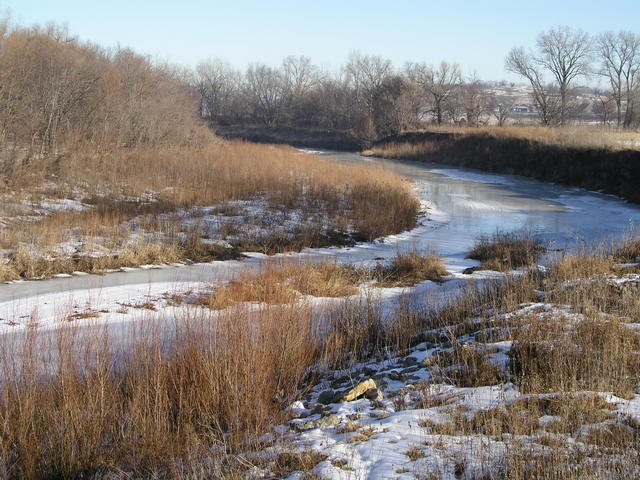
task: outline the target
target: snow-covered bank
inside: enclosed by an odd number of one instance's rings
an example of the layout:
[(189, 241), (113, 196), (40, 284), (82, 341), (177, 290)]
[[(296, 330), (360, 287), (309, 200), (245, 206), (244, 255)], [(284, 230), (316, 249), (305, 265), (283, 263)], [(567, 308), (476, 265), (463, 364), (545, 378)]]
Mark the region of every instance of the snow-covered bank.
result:
[[(166, 298), (175, 293), (221, 285), (245, 272), (260, 270), (266, 262), (309, 261), (337, 261), (367, 267), (391, 258), (399, 251), (410, 248), (414, 241), (421, 238), (429, 232), (443, 226), (449, 219), (447, 215), (423, 202), (425, 213), (418, 227), (410, 231), (387, 237), (375, 242), (360, 243), (352, 247), (340, 248), (333, 247), (314, 249), (307, 248), (298, 253), (275, 254), (271, 256), (254, 252), (244, 252), (244, 260), (220, 261), (191, 265), (152, 265), (99, 275), (79, 274), (41, 281), (22, 281), (0, 286), (0, 332), (38, 325), (41, 329), (53, 327), (68, 319), (80, 323), (83, 313), (93, 313), (92, 322), (97, 318), (105, 322), (136, 320), (137, 309), (125, 309), (123, 305), (153, 305), (154, 309), (159, 310), (167, 306)], [(451, 272), (457, 274), (467, 267), (478, 262), (453, 257), (448, 267)], [(407, 294), (408, 289), (396, 288), (383, 293), (384, 298), (398, 297)]]
[[(539, 302), (522, 304), (510, 312), (497, 311), (490, 315), (424, 332), (422, 338), (428, 339), (402, 355), (356, 363), (346, 369), (327, 372), (303, 400), (292, 405), (290, 423), (275, 428), (274, 434), (282, 448), (314, 453), (318, 461), (310, 472), (326, 480), (397, 478), (401, 479), (518, 478), (564, 478), (562, 471), (581, 471), (588, 478), (636, 478), (640, 473), (636, 447), (640, 438), (640, 391), (611, 393), (617, 387), (614, 379), (605, 390), (584, 387), (598, 383), (597, 375), (611, 375), (589, 369), (589, 377), (583, 377), (577, 387), (542, 391), (527, 387), (529, 379), (517, 375), (530, 375), (517, 360), (522, 353), (513, 343), (527, 339), (527, 329), (552, 327), (560, 318), (570, 330), (587, 324), (612, 321), (609, 313), (583, 315), (567, 305)], [(632, 318), (619, 327), (634, 345), (627, 353), (616, 351), (601, 352), (598, 345), (585, 340), (580, 354), (572, 362), (607, 362), (603, 355), (622, 363), (640, 355), (637, 327)], [(638, 275), (608, 278), (606, 282), (637, 287)], [(554, 349), (547, 350), (549, 355), (566, 355), (559, 337)], [(302, 472), (293, 472), (287, 479), (302, 478)], [(533, 345), (544, 345), (545, 339), (531, 340)], [(614, 344), (620, 345), (627, 340), (613, 338)], [(626, 370), (637, 377), (637, 370)]]

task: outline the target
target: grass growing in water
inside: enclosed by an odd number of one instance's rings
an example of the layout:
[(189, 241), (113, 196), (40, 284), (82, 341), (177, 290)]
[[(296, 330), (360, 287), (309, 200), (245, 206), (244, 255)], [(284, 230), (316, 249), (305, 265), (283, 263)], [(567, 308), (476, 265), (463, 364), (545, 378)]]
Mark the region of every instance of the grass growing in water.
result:
[(508, 271), (516, 268), (530, 266), (535, 263), (540, 253), (544, 252), (544, 248), (541, 242), (528, 233), (511, 233), (497, 232), (490, 236), (481, 236), (467, 256), (467, 258), (478, 260), (482, 262), (482, 267), (486, 269), (501, 271)]

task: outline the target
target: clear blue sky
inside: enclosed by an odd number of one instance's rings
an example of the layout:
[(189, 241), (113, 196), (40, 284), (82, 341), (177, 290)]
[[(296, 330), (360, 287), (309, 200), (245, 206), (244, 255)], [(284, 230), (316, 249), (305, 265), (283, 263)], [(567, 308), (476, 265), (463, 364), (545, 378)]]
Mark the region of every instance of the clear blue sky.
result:
[(241, 68), (254, 60), (277, 65), (285, 55), (306, 55), (327, 69), (338, 68), (352, 50), (389, 57), (398, 67), (408, 60), (435, 63), (443, 59), (460, 62), (466, 72), (475, 71), (486, 80), (514, 79), (503, 71), (504, 56), (512, 46), (533, 44), (538, 33), (555, 25), (567, 25), (594, 33), (606, 30), (629, 30), (640, 32), (640, 0), (460, 0), (456, 1), (430, 0), (341, 0), (294, 1), (290, 0), (174, 0), (0, 0), (0, 10), (9, 9), (13, 20), (21, 24), (42, 23), (49, 21), (68, 24), (70, 31), (85, 39), (107, 46), (127, 46), (156, 58), (190, 66), (207, 57), (219, 57)]

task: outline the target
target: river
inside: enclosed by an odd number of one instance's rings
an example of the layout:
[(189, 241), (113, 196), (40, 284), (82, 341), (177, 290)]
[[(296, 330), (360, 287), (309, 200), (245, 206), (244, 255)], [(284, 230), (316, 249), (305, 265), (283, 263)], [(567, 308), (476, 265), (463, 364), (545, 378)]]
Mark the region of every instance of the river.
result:
[[(479, 234), (526, 229), (541, 237), (555, 249), (561, 250), (595, 244), (624, 232), (640, 222), (640, 206), (630, 204), (618, 198), (581, 189), (546, 183), (515, 176), (486, 173), (436, 164), (367, 158), (354, 153), (315, 152), (319, 155), (343, 162), (353, 162), (384, 167), (414, 180), (420, 198), (431, 205), (430, 219), (415, 230), (388, 238), (385, 242), (364, 244), (349, 248), (308, 249), (298, 255), (315, 260), (329, 258), (356, 263), (391, 257), (396, 251), (411, 249), (435, 251), (442, 256), (450, 271), (457, 274), (475, 262), (463, 259)], [(22, 324), (36, 317), (42, 322), (52, 320), (70, 307), (70, 303), (81, 304), (91, 303), (92, 307), (113, 306), (115, 302), (158, 295), (177, 286), (188, 287), (204, 282), (221, 281), (232, 277), (242, 270), (258, 268), (265, 257), (261, 255), (251, 255), (242, 260), (153, 269), (137, 269), (100, 275), (86, 275), (0, 285), (0, 325), (10, 320)]]

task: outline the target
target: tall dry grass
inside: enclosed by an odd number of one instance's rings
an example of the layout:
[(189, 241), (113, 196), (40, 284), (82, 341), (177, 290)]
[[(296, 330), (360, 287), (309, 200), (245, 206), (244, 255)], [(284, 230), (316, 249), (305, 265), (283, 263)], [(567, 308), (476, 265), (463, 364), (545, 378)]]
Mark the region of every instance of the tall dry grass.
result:
[(640, 133), (594, 130), (587, 127), (565, 128), (519, 127), (488, 128), (410, 132), (385, 140), (363, 153), (389, 158), (399, 158), (417, 161), (434, 162), (504, 174), (527, 176), (541, 181), (559, 183), (617, 195), (632, 202), (639, 203), (640, 199), (636, 183), (639, 172), (637, 159), (640, 146)]
[(483, 268), (499, 271), (509, 271), (515, 268), (532, 266), (536, 262), (540, 254), (544, 251), (544, 247), (541, 241), (535, 238), (531, 232), (515, 232), (509, 233), (501, 232), (497, 232), (490, 236), (488, 235), (479, 237), (471, 251), (467, 254), (466, 258), (476, 259), (482, 262)]
[[(638, 381), (638, 336), (623, 323), (625, 310), (607, 310), (608, 315), (554, 317), (527, 315), (496, 317), (496, 313), (517, 312), (524, 302), (538, 301), (541, 289), (551, 295), (559, 284), (534, 272), (467, 289), (444, 305), (418, 311), (407, 302), (391, 316), (385, 315), (375, 296), (340, 301), (320, 318), (308, 306), (280, 304), (252, 311), (237, 306), (221, 313), (185, 306), (181, 316), (135, 322), (121, 335), (110, 334), (107, 329), (62, 328), (53, 336), (33, 330), (23, 337), (3, 337), (0, 392), (0, 467), (6, 478), (66, 478), (122, 472), (135, 477), (172, 478), (240, 478), (251, 466), (259, 466), (285, 476), (290, 470), (312, 465), (322, 457), (310, 451), (278, 457), (281, 463), (271, 467), (260, 453), (271, 444), (258, 441), (273, 425), (287, 420), (286, 406), (303, 395), (326, 368), (348, 368), (359, 360), (401, 352), (423, 340), (439, 346), (441, 353), (432, 360), (443, 373), (439, 380), (463, 386), (493, 385), (509, 379), (531, 394), (521, 401), (470, 414), (461, 411), (445, 423), (420, 422), (427, 432), (456, 437), (483, 434), (510, 441), (507, 451), (501, 450), (505, 478), (563, 478), (561, 474), (579, 466), (587, 473), (633, 465), (640, 429), (627, 419), (612, 415), (610, 406), (591, 390), (612, 391), (628, 397)], [(510, 371), (500, 370), (488, 361), (487, 352), (468, 344), (471, 337), (480, 342), (513, 341)], [(614, 458), (597, 450), (592, 464), (564, 454), (577, 444), (556, 438), (559, 433), (589, 445), (615, 449), (620, 466), (608, 463)], [(518, 444), (524, 449), (555, 444), (557, 456), (547, 450), (531, 450), (528, 462)], [(319, 270), (330, 279), (336, 274), (329, 265)], [(539, 418), (552, 416), (555, 422), (540, 424)], [(593, 424), (588, 432), (579, 427), (586, 422)]]
[(225, 455), (247, 444), (257, 446), (257, 438), (276, 422), (287, 420), (283, 408), (296, 398), (308, 368), (315, 362), (322, 344), (311, 311), (298, 306), (251, 312), (240, 308), (213, 321), (203, 316), (192, 315), (155, 322), (150, 320), (132, 325), (123, 338), (113, 338), (105, 328), (95, 332), (66, 328), (58, 330), (53, 341), (44, 334), (33, 334), (17, 345), (4, 345), (0, 413), (2, 426), (0, 463), (4, 478), (74, 478), (93, 475), (112, 468), (145, 477), (172, 478), (182, 462), (195, 462), (207, 472), (202, 478), (220, 478), (231, 470)]
[[(448, 125), (444, 126), (432, 125), (423, 132), (429, 132), (451, 134), (458, 136), (475, 135), (485, 135), (495, 138), (518, 139), (527, 140), (545, 145), (582, 149), (591, 148), (613, 150), (640, 149), (640, 132), (604, 127), (584, 125), (576, 125), (557, 127), (526, 125), (490, 126), (468, 127)], [(413, 144), (406, 142), (391, 142), (378, 145), (366, 152), (372, 155), (389, 158), (409, 156), (413, 154), (429, 152), (434, 146), (431, 142), (424, 141)]]
[[(343, 301), (327, 312), (315, 312), (303, 304), (273, 306), (256, 310), (237, 306), (213, 317), (209, 310), (186, 307), (177, 317), (143, 318), (120, 331), (99, 326), (59, 328), (55, 333), (33, 330), (22, 336), (3, 336), (0, 390), (0, 470), (5, 478), (33, 479), (91, 477), (122, 472), (135, 477), (170, 478), (241, 478), (248, 468), (268, 463), (259, 452), (270, 445), (260, 439), (273, 425), (288, 421), (287, 405), (302, 397), (319, 373), (328, 367), (345, 368), (366, 355), (380, 355), (400, 345), (399, 325), (406, 329), (402, 338), (409, 343), (420, 322), (401, 314), (389, 323), (374, 296)], [(279, 457), (271, 468), (283, 473), (286, 469)]]
[[(8, 218), (5, 227), (0, 229), (0, 247), (16, 251), (21, 245), (28, 246), (39, 257), (63, 257), (54, 250), (61, 243), (80, 240), (87, 245), (87, 254), (80, 253), (84, 261), (64, 260), (69, 267), (39, 259), (38, 264), (23, 268), (15, 257), (3, 269), (10, 271), (3, 277), (46, 276), (58, 268), (62, 274), (71, 269), (85, 269), (85, 263), (98, 264), (90, 259), (99, 255), (91, 252), (91, 245), (100, 239), (100, 246), (117, 253), (105, 254), (110, 268), (134, 265), (140, 261), (128, 261), (122, 250), (133, 251), (164, 248), (168, 253), (157, 260), (165, 262), (188, 259), (196, 261), (231, 256), (232, 252), (198, 243), (196, 226), (189, 231), (173, 213), (200, 206), (212, 206), (238, 200), (265, 198), (270, 209), (281, 211), (299, 210), (301, 217), (316, 220), (289, 235), (273, 234), (261, 239), (246, 240), (235, 246), (245, 249), (257, 249), (267, 253), (360, 240), (370, 240), (414, 227), (419, 205), (407, 182), (389, 172), (352, 165), (341, 164), (315, 156), (303, 154), (291, 148), (240, 143), (213, 142), (201, 148), (176, 148), (121, 150), (103, 155), (75, 153), (29, 173), (16, 188), (15, 199), (35, 190), (39, 199), (79, 197), (91, 207), (84, 211), (61, 211), (42, 218)], [(141, 241), (131, 239), (141, 228), (154, 239)]]

